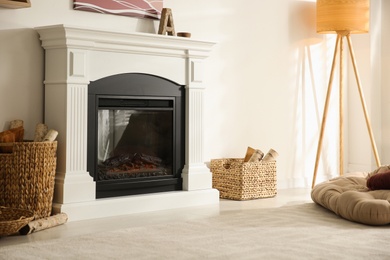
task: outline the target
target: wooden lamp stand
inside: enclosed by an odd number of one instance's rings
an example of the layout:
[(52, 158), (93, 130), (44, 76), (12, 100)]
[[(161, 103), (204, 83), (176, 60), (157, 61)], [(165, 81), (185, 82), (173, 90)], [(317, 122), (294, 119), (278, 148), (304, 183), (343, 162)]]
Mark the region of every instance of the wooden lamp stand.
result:
[(380, 161), (372, 130), (371, 125), (367, 111), (363, 93), (359, 76), (356, 64), (355, 57), (351, 41), (350, 35), (350, 31), (336, 31), (337, 37), (335, 49), (333, 59), (330, 77), (327, 92), (321, 127), (315, 164), (312, 183), (312, 189), (315, 185), (320, 155), (322, 147), (323, 137), (326, 124), (328, 110), (330, 97), (332, 88), (332, 84), (336, 65), (337, 54), (339, 53), (340, 57), (340, 78), (339, 101), (339, 109), (340, 129), (339, 134), (340, 146), (339, 154), (340, 152), (339, 171), (341, 176), (343, 174), (344, 158), (343, 127), (343, 39), (346, 38), (348, 43), (350, 56), (352, 61), (355, 76), (362, 106), (368, 131), (377, 166), (380, 167)]

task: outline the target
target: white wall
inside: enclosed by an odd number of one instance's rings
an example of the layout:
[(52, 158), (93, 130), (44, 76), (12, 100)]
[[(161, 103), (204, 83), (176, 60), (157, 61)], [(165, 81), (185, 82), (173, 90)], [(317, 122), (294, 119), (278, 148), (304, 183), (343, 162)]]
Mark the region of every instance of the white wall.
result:
[(387, 32), (387, 33), (383, 35), (381, 42), (382, 60), (382, 69), (381, 74), (382, 84), (382, 96), (381, 100), (382, 104), (382, 112), (381, 116), (382, 122), (382, 164), (390, 164), (390, 105), (390, 66), (390, 52), (389, 48), (390, 44), (390, 35), (388, 32), (390, 32), (390, 1), (382, 1), (382, 32)]
[[(218, 42), (206, 64), (205, 83), (207, 87), (205, 103), (206, 112), (205, 147), (205, 161), (215, 158), (230, 157), (243, 157), (248, 145), (266, 151), (272, 147), (280, 154), (278, 160), (278, 179), (280, 188), (310, 186), (313, 170), (319, 130), (334, 45), (334, 36), (322, 36), (315, 33), (315, 1), (288, 0), (268, 1), (249, 0), (245, 1), (219, 0), (212, 1), (204, 0), (193, 1), (165, 0), (164, 7), (172, 8), (176, 31), (190, 31), (193, 38)], [(27, 128), (26, 137), (31, 139), (36, 124), (43, 119), (43, 78), (44, 54), (34, 27), (55, 24), (70, 24), (121, 31), (155, 33), (158, 27), (158, 21), (76, 11), (72, 9), (72, 0), (32, 0), (32, 7), (25, 9), (0, 9), (0, 130), (5, 129), (9, 121), (16, 118), (23, 119)], [(322, 180), (337, 175), (337, 117), (332, 115), (338, 110), (332, 100), (331, 108), (320, 166), (318, 180)], [(363, 71), (361, 74), (371, 76), (369, 72)], [(358, 149), (366, 149), (366, 144)]]
[[(174, 10), (181, 10), (175, 17), (178, 30), (189, 30), (197, 37), (213, 40), (218, 43), (208, 64), (209, 68), (206, 111), (210, 111), (206, 119), (206, 144), (209, 148), (206, 152), (207, 158), (242, 157), (248, 145), (259, 148), (266, 152), (272, 147), (279, 152), (278, 167), (279, 187), (310, 186), (314, 165), (318, 134), (326, 88), (327, 70), (330, 64), (326, 46), (333, 46), (333, 41), (327, 42), (324, 36), (315, 34), (315, 3), (311, 1), (248, 1), (246, 5), (236, 1), (201, 1), (190, 9), (185, 2), (175, 2), (171, 5)], [(334, 171), (337, 156), (325, 155), (321, 161), (326, 163), (321, 166), (322, 178), (329, 178)], [(330, 136), (324, 144), (327, 149), (335, 148), (334, 136), (331, 122), (329, 122)]]

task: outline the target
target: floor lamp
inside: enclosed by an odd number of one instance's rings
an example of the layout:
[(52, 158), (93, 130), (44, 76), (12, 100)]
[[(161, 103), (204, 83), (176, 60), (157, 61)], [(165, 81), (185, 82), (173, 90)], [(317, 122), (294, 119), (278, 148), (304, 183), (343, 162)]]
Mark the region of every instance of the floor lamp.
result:
[(359, 33), (367, 33), (369, 30), (369, 11), (370, 0), (317, 0), (317, 33), (325, 34), (336, 33), (337, 37), (330, 76), (323, 115), (317, 151), (314, 171), (313, 175), (312, 188), (316, 185), (315, 184), (325, 128), (333, 80), (336, 64), (337, 54), (340, 58), (339, 107), (339, 121), (340, 159), (339, 163), (340, 165), (339, 171), (341, 176), (343, 173), (343, 168), (344, 160), (343, 155), (344, 151), (343, 134), (343, 57), (343, 38), (347, 39), (350, 56), (352, 61), (353, 67), (361, 102), (369, 135), (377, 166), (380, 167), (380, 162), (367, 110), (356, 64), (355, 57), (351, 41), (350, 34)]

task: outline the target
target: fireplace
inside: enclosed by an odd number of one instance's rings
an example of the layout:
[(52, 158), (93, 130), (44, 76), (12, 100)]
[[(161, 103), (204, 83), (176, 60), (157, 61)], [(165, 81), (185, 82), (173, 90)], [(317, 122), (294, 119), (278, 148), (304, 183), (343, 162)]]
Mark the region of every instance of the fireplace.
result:
[[(58, 131), (57, 167), (53, 206), (53, 213), (66, 212), (70, 221), (168, 209), (211, 204), (218, 205), (219, 199), (219, 192), (212, 188), (212, 175), (203, 158), (204, 149), (203, 132), (205, 126), (203, 121), (204, 83), (204, 63), (215, 43), (184, 38), (151, 34), (108, 31), (67, 25), (54, 25), (36, 28), (45, 51), (45, 94), (44, 115), (45, 123)], [(94, 164), (104, 157), (97, 148), (90, 148), (88, 144), (90, 139), (99, 140), (98, 114), (94, 116), (95, 122), (91, 122), (88, 114), (89, 90), (94, 84), (101, 84), (108, 80), (118, 81), (122, 78), (145, 77), (160, 83), (143, 85), (142, 89), (137, 92), (124, 95), (118, 92), (117, 85), (110, 83), (96, 93), (94, 101), (96, 110), (107, 110), (100, 115), (107, 120), (115, 118), (112, 114), (118, 112), (116, 119), (132, 117), (134, 119), (141, 113), (145, 117), (174, 117), (167, 122), (173, 126), (173, 140), (166, 146), (173, 146), (172, 156), (167, 152), (169, 158), (158, 158), (166, 161), (157, 168), (165, 167), (166, 175), (141, 177), (136, 181), (162, 179), (166, 182), (171, 182), (166, 190), (153, 187), (148, 192), (125, 188), (125, 193), (100, 195), (99, 190), (106, 190), (114, 180), (108, 180), (100, 187)], [(111, 125), (105, 130), (117, 128), (116, 136), (127, 128), (123, 123)], [(118, 142), (113, 135), (109, 134), (99, 143), (113, 152), (107, 144), (107, 140)], [(162, 155), (154, 155), (144, 147), (143, 151), (131, 152), (140, 154), (156, 159)], [(167, 84), (174, 94), (165, 95), (159, 92)], [(136, 186), (131, 178), (125, 178), (125, 185)], [(93, 151), (95, 163), (90, 164), (89, 151)], [(88, 130), (95, 123), (93, 134)], [(124, 110), (122, 105), (128, 106)], [(142, 92), (143, 96), (137, 95)]]
[(96, 198), (100, 198), (180, 190), (182, 190), (181, 170), (184, 166), (184, 127), (184, 101), (185, 97), (184, 87), (166, 79), (152, 75), (136, 73), (127, 73), (107, 77), (90, 83), (88, 87), (88, 121), (87, 170), (96, 183)]

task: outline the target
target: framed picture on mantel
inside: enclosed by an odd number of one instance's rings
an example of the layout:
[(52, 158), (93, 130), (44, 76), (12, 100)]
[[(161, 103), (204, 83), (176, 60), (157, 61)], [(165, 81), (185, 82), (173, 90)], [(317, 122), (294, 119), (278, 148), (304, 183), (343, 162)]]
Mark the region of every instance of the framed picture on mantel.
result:
[(136, 17), (141, 18), (160, 19), (163, 6), (163, 0), (120, 0), (122, 1), (114, 0), (74, 0), (74, 10), (78, 10), (85, 11), (101, 13), (119, 15)]

